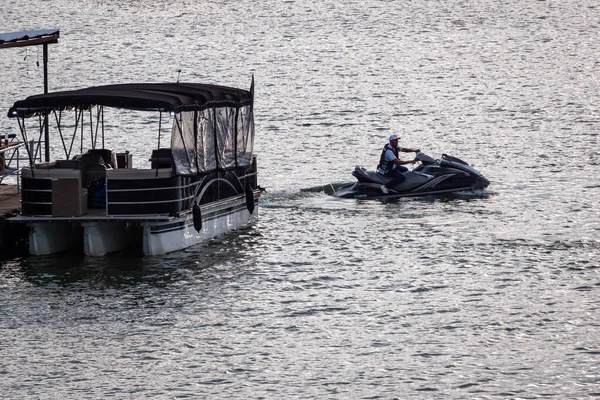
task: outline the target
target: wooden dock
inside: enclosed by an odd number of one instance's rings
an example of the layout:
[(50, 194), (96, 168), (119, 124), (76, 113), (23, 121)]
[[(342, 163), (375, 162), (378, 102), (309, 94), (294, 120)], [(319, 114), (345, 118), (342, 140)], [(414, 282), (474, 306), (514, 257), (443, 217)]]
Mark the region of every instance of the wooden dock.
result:
[(27, 254), (28, 243), (27, 239), (28, 235), (26, 224), (21, 224), (9, 223), (6, 218), (15, 216), (18, 212), (20, 208), (20, 194), (17, 190), (17, 185), (5, 184), (0, 184), (0, 260), (8, 257), (21, 256)]
[(3, 216), (8, 213), (13, 213), (20, 208), (20, 194), (17, 190), (17, 185), (7, 184), (0, 184), (0, 216)]

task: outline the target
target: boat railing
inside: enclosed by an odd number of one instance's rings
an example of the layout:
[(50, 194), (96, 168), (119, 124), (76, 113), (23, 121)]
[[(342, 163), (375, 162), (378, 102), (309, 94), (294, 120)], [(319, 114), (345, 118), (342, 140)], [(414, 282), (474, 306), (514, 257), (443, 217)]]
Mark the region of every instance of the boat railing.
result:
[(175, 174), (172, 168), (139, 169), (134, 168), (108, 170), (106, 176), (106, 187), (105, 198), (107, 215), (163, 214), (167, 215), (173, 213), (183, 211), (182, 186), (182, 179)]
[[(27, 165), (29, 160), (27, 152), (22, 151), (27, 143), (18, 141), (15, 134), (1, 134), (0, 139), (0, 184), (5, 183), (5, 180), (12, 184), (16, 184), (18, 194), (21, 190), (21, 180), (20, 178), (23, 164)], [(39, 151), (40, 143), (33, 140), (28, 141), (30, 155), (31, 154), (38, 155), (40, 162), (41, 160), (41, 155)]]
[[(230, 171), (214, 171), (200, 175), (178, 175), (173, 168), (107, 168), (103, 165), (93, 163), (93, 156), (88, 159), (82, 158), (39, 163), (23, 169), (21, 173), (22, 213), (27, 216), (82, 217), (90, 212), (93, 217), (100, 215), (107, 217), (154, 215), (174, 215), (189, 211), (195, 203), (204, 204), (246, 194), (248, 187), (257, 188), (257, 175), (255, 159), (250, 167), (239, 167)], [(101, 161), (96, 157), (96, 162)]]

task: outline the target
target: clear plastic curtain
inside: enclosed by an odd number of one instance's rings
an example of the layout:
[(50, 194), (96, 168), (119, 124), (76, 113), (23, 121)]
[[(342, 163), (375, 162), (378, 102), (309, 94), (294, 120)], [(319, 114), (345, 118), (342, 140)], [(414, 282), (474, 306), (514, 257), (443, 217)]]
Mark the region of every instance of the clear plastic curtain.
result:
[(236, 166), (235, 142), (236, 116), (236, 109), (229, 107), (215, 108), (217, 135), (217, 147), (218, 165), (222, 168), (232, 168)]
[(214, 113), (214, 109), (209, 109), (198, 112), (197, 118), (198, 132), (196, 146), (196, 154), (198, 167), (200, 172), (204, 172), (213, 170), (217, 168), (217, 161), (215, 152)]
[[(171, 142), (171, 146), (177, 173), (183, 175), (188, 175), (215, 170), (217, 167), (225, 169), (250, 165), (252, 156), (254, 137), (254, 126), (252, 110), (252, 105), (247, 105), (238, 109), (233, 107), (222, 107), (194, 112), (183, 112), (178, 114), (174, 122)], [(198, 130), (194, 132), (194, 117)]]
[(237, 152), (237, 161), (239, 166), (249, 166), (252, 160), (252, 156), (254, 139), (254, 124), (252, 107), (250, 104), (239, 109), (237, 124), (238, 129), (237, 138), (237, 144), (236, 148)]
[(194, 112), (183, 112), (175, 116), (173, 123), (173, 128), (171, 138), (171, 148), (176, 171), (178, 175), (192, 175), (198, 172), (195, 161), (195, 155), (194, 122)]

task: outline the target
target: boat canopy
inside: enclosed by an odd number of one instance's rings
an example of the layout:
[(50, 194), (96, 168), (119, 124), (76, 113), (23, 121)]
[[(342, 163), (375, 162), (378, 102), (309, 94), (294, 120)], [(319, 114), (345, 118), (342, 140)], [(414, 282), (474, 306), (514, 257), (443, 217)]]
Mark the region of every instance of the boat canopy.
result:
[(91, 109), (97, 106), (133, 110), (168, 112), (174, 115), (171, 137), (171, 148), (177, 173), (181, 175), (190, 175), (220, 169), (228, 169), (240, 166), (247, 166), (251, 164), (254, 136), (253, 105), (253, 88), (246, 90), (222, 86), (196, 83), (139, 83), (98, 86), (76, 90), (35, 95), (16, 102), (9, 110), (8, 117), (22, 119), (70, 109), (81, 110)]
[(252, 103), (251, 91), (215, 85), (192, 83), (139, 83), (137, 84), (122, 84), (90, 87), (71, 91), (56, 92), (31, 96), (23, 100), (18, 101), (9, 109), (8, 116), (26, 118), (67, 109), (88, 109), (94, 106), (101, 106), (137, 110), (173, 112), (177, 113), (183, 111), (198, 111), (213, 107), (238, 107)]

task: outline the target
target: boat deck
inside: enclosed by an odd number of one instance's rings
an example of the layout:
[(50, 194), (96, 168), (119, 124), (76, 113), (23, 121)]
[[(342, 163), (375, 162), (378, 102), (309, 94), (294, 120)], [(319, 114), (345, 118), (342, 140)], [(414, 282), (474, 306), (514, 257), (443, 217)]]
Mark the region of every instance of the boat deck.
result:
[(95, 209), (91, 208), (85, 215), (79, 216), (60, 217), (56, 216), (30, 216), (18, 215), (8, 219), (12, 222), (22, 223), (43, 222), (55, 222), (59, 221), (70, 222), (154, 222), (171, 221), (177, 217), (170, 215), (129, 215), (107, 216), (104, 209)]

